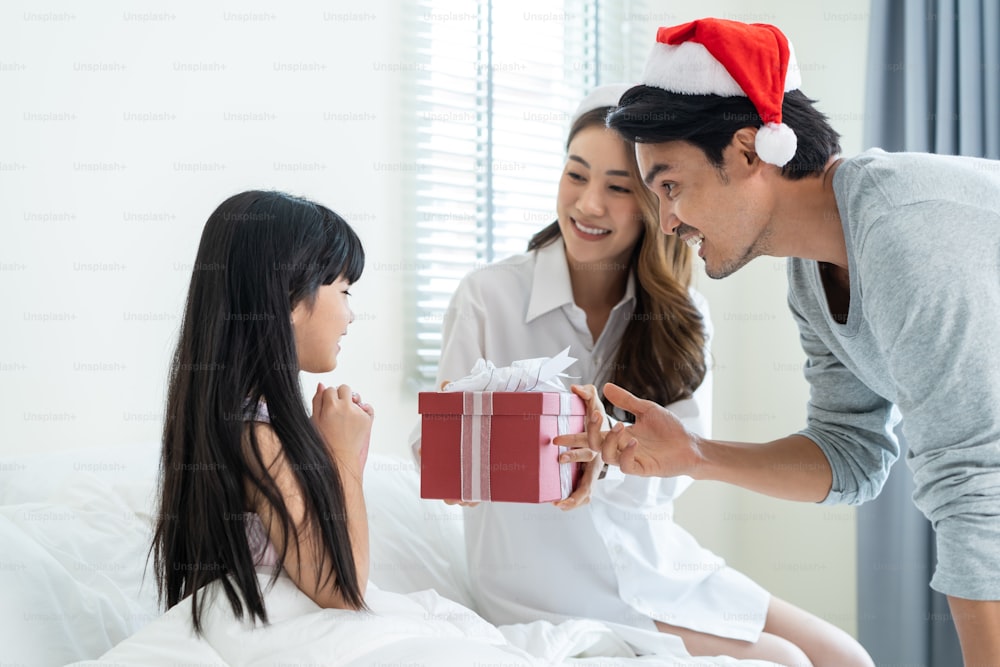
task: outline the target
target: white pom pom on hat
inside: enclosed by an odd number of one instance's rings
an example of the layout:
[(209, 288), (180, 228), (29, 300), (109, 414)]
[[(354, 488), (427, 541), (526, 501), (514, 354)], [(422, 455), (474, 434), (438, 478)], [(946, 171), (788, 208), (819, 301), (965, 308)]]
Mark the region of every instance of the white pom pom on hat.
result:
[(766, 162), (781, 167), (793, 158), (797, 147), (797, 139), (792, 129), (782, 122), (781, 108), (784, 92), (800, 88), (801, 77), (791, 44), (779, 29), (769, 24), (749, 24), (721, 19), (707, 18), (672, 27), (661, 27), (657, 34), (657, 42), (647, 61), (642, 80), (643, 84), (678, 93), (748, 97), (764, 123), (757, 131), (755, 143), (758, 156)]

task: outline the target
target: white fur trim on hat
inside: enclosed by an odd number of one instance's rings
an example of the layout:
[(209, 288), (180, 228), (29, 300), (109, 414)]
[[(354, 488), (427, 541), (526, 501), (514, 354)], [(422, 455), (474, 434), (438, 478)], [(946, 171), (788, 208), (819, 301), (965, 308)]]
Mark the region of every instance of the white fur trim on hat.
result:
[(801, 88), (802, 83), (801, 74), (801, 70), (797, 62), (793, 45), (789, 40), (787, 44), (789, 51), (789, 55), (788, 68), (786, 72), (784, 91), (787, 92)]
[[(647, 60), (642, 78), (643, 84), (683, 94), (712, 94), (726, 97), (747, 96), (744, 91), (721, 63), (702, 44), (695, 42), (685, 42), (674, 46), (656, 42)], [(801, 88), (801, 74), (792, 46), (789, 42), (789, 61), (785, 79), (784, 92)]]
[(648, 58), (642, 78), (644, 84), (683, 94), (712, 94), (729, 97), (736, 96), (745, 96), (745, 93), (722, 64), (711, 55), (704, 45), (694, 42), (687, 42), (677, 45), (670, 45), (657, 42)]

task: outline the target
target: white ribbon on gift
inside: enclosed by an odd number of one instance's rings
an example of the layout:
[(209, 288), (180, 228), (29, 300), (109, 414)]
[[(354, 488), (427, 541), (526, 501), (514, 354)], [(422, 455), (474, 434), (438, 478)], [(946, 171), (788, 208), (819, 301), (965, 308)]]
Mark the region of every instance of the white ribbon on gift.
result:
[[(568, 393), (560, 393), (560, 413), (557, 419), (557, 435), (567, 434), (569, 430), (569, 418), (571, 410), (571, 400), (572, 394)], [(564, 499), (572, 492), (573, 486), (573, 479), (572, 464), (561, 464), (559, 465), (560, 475), (560, 483), (561, 495)], [(559, 456), (571, 448), (563, 446), (559, 446)]]
[(461, 466), (462, 476), (461, 493), (463, 501), (491, 500), (490, 475), (489, 465), (490, 459), (490, 441), (493, 409), (492, 400), (492, 392), (469, 392), (464, 395), (461, 431)]
[[(569, 414), (571, 410), (571, 395), (560, 379), (571, 377), (561, 372), (577, 360), (569, 356), (569, 346), (554, 357), (514, 361), (509, 367), (498, 368), (489, 360), (479, 359), (468, 377), (448, 383), (442, 390), (448, 392), (465, 391), (461, 430), (461, 500), (466, 501), (491, 500), (490, 477), (490, 437), (493, 411), (492, 392), (540, 392), (547, 391), (560, 393), (560, 413), (557, 418), (557, 434), (569, 432)], [(560, 464), (560, 488), (565, 498), (572, 490), (573, 478), (572, 464)], [(559, 454), (569, 450), (565, 447), (559, 447)]]

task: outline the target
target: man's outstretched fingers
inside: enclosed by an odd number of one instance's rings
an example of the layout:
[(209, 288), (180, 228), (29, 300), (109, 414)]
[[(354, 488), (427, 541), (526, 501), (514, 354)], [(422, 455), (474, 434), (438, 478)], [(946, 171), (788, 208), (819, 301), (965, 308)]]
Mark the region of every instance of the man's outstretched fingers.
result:
[(614, 405), (636, 415), (646, 412), (651, 402), (637, 397), (623, 388), (610, 382), (604, 385), (604, 396)]
[(595, 451), (602, 456), (605, 463), (609, 463), (616, 464), (616, 460), (615, 458), (608, 460), (607, 455), (608, 451), (616, 449), (609, 444), (613, 441), (613, 430), (611, 430), (602, 432), (602, 440)]
[(582, 433), (557, 435), (556, 437), (552, 439), (552, 444), (572, 448), (589, 448), (588, 434), (584, 432)]
[(638, 442), (634, 437), (630, 437), (624, 446), (618, 452), (618, 464), (621, 471), (626, 474), (637, 474), (641, 475), (643, 472), (642, 466), (636, 461), (636, 455)]

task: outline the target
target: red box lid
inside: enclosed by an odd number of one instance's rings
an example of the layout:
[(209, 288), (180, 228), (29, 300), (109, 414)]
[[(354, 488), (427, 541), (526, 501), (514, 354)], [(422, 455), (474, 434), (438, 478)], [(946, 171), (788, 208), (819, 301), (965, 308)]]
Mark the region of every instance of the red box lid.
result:
[[(482, 392), (491, 395), (494, 415), (559, 415), (561, 405), (560, 392)], [(418, 397), (418, 413), (423, 414), (463, 414), (466, 394), (471, 392), (419, 392)], [(582, 399), (574, 394), (569, 394), (571, 411), (566, 414), (581, 415), (585, 413), (585, 405)]]

